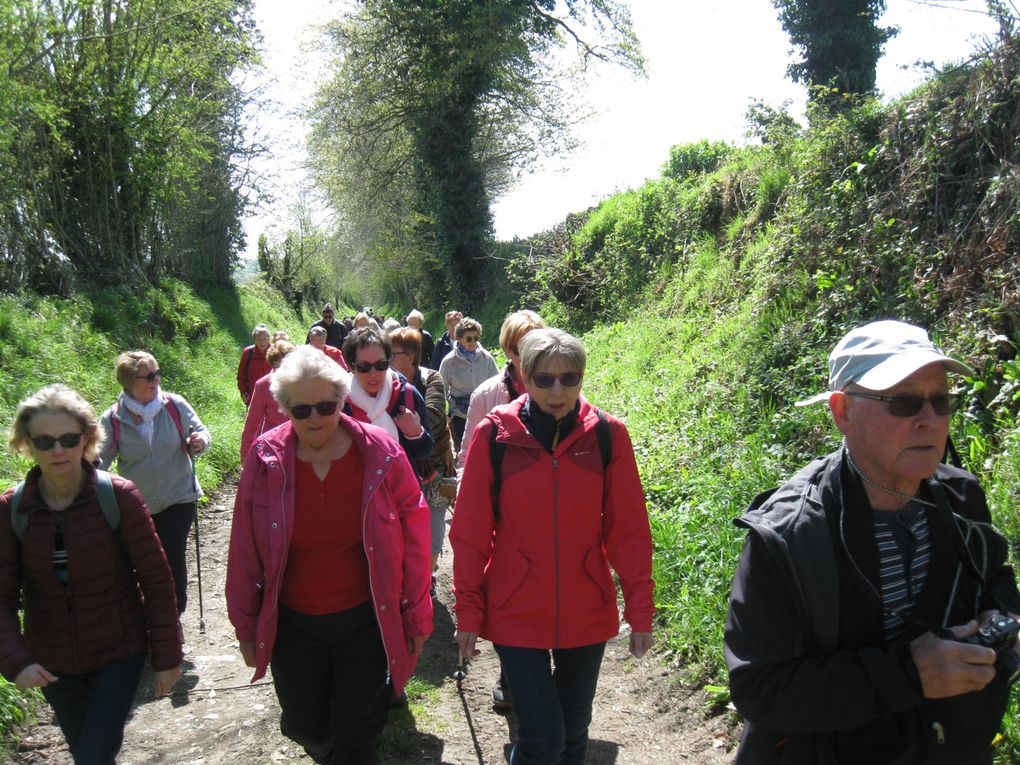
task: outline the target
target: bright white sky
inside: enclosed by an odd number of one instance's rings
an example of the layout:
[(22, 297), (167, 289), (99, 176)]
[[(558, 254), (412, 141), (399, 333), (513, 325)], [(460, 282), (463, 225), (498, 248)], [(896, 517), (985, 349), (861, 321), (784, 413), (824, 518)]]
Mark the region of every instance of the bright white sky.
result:
[[(705, 139), (742, 142), (746, 128), (744, 115), (752, 98), (777, 106), (790, 99), (795, 115), (803, 113), (804, 89), (785, 78), (790, 45), (770, 0), (629, 0), (634, 24), (648, 64), (648, 80), (637, 80), (603, 67), (591, 81), (587, 96), (597, 115), (578, 130), (584, 146), (572, 155), (548, 161), (493, 205), (497, 238), (505, 239), (539, 232), (617, 192), (657, 176), (671, 146)], [(307, 181), (303, 170), (305, 127), (291, 112), (309, 100), (318, 79), (328, 67), (307, 48), (316, 35), (314, 25), (340, 13), (345, 3), (319, 0), (255, 0), (256, 21), (265, 39), (266, 93), (279, 107), (257, 119), (258, 136), (272, 147), (275, 158), (257, 166), (275, 202), (247, 221), (248, 257), (254, 257), (259, 233), (280, 233), (286, 226), (287, 209)], [(924, 74), (912, 65), (920, 59), (941, 64), (969, 57), (979, 39), (994, 34), (995, 24), (984, 14), (985, 0), (887, 0), (888, 11), (881, 23), (900, 26), (902, 32), (887, 45), (878, 69), (878, 86), (886, 97), (903, 94), (923, 79)]]

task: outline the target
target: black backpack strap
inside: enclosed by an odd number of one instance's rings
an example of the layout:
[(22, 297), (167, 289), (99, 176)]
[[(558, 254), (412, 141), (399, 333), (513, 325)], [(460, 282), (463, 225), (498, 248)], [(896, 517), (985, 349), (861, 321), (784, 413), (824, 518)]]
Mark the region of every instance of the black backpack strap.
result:
[(951, 464), (956, 467), (962, 469), (966, 469), (963, 464), (960, 455), (955, 446), (951, 437), (947, 437), (947, 440), (945, 454), (943, 458), (943, 463), (947, 464)]
[(610, 424), (606, 415), (601, 409), (596, 408), (598, 419), (595, 427), (595, 431), (601, 455), (603, 471), (607, 469), (612, 457), (612, 436)]
[(494, 517), (496, 522), (500, 521), (499, 500), (502, 480), (501, 469), (506, 447), (505, 443), (497, 441), (497, 429), (494, 424), (490, 431), (490, 458), (493, 474), (493, 478), (491, 486), (491, 498)]

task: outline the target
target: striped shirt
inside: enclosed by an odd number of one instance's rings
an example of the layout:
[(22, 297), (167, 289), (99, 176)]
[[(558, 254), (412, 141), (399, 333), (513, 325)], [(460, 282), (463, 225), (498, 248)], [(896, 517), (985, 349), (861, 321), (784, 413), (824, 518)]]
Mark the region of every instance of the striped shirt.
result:
[(931, 559), (930, 529), (927, 514), (923, 505), (912, 502), (896, 513), (875, 512), (874, 531), (879, 557), (879, 569), (881, 593), (885, 615), (884, 622), (886, 639), (891, 642), (902, 634), (906, 623), (923, 589)]

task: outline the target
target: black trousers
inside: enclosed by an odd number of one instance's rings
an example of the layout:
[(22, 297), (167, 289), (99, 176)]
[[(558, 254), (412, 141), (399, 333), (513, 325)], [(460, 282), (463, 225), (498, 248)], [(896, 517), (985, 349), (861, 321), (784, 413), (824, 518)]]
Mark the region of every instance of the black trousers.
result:
[(156, 532), (161, 542), (173, 576), (178, 610), (182, 614), (186, 608), (188, 578), (186, 554), (191, 526), (195, 515), (196, 502), (189, 502), (170, 506), (152, 516)]
[(378, 762), (378, 749), (390, 708), (393, 687), (388, 683), (386, 654), (371, 602), (341, 612), (324, 615), (307, 615), (280, 606), (277, 636), (271, 660), (274, 683), (281, 708), (281, 732), (301, 745), (314, 761), (323, 765), (373, 765)]

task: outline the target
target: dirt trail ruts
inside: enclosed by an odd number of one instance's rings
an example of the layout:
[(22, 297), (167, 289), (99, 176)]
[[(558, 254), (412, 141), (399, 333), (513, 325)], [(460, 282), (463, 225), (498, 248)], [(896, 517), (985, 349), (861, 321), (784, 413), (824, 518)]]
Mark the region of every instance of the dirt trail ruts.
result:
[[(188, 609), (184, 616), (185, 644), (184, 676), (171, 699), (153, 699), (151, 671), (144, 674), (118, 761), (120, 765), (252, 765), (311, 762), (298, 747), (279, 733), (277, 700), (269, 680), (250, 686), (251, 670), (243, 665), (226, 613), (223, 591), (233, 495), (229, 490), (203, 506), (201, 523), (204, 633), (200, 631), (198, 590), (193, 544)], [(480, 640), (481, 654), (472, 661), (460, 694), (452, 677), (458, 657), (453, 635), (451, 580), (452, 557), (448, 546), (440, 562), (439, 595), (435, 605), (435, 630), (427, 645), (415, 676), (434, 689), (412, 699), (410, 708), (392, 710), (380, 758), (383, 763), (441, 763), (451, 765), (496, 765), (507, 762), (515, 725), (513, 714), (492, 711), (490, 689), (498, 674), (498, 663), (491, 645)], [(638, 662), (629, 656), (625, 634), (608, 644), (590, 730), (589, 765), (732, 763), (736, 733), (727, 717), (706, 717), (702, 711), (705, 695), (670, 683), (669, 672), (653, 652)], [(71, 765), (72, 761), (47, 705), (41, 704), (38, 724), (24, 728), (12, 748), (11, 762), (20, 765)]]

